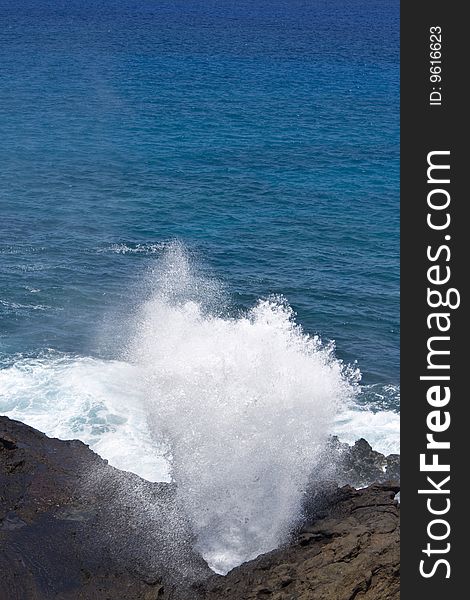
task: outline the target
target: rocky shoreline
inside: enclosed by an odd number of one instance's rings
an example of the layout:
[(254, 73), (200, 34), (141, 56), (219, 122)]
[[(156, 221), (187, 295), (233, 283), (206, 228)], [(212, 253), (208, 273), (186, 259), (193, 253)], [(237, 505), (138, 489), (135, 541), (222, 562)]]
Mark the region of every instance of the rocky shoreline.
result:
[(176, 502), (173, 484), (147, 482), (135, 475), (113, 468), (81, 442), (52, 439), (22, 423), (0, 416), (0, 600), (256, 600), (399, 600), (399, 506), (394, 497), (399, 490), (399, 456), (375, 453), (364, 439), (351, 448), (333, 437), (329, 451), (337, 455), (334, 477), (309, 491), (306, 498), (304, 519), (289, 544), (242, 565), (223, 577), (213, 573), (194, 549), (192, 533)]

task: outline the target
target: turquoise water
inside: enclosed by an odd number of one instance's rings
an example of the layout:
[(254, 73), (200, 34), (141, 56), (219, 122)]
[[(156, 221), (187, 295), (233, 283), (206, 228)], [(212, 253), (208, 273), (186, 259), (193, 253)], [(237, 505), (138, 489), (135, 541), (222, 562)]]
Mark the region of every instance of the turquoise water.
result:
[[(375, 0), (286, 1), (143, 1), (2, 2), (1, 10), (0, 59), (3, 81), (0, 92), (2, 170), (0, 192), (0, 359), (8, 378), (5, 412), (26, 417), (32, 389), (59, 399), (62, 388), (55, 381), (58, 360), (122, 361), (129, 341), (129, 316), (136, 314), (148, 295), (147, 276), (163, 260), (173, 240), (178, 240), (202, 274), (218, 281), (225, 291), (223, 310), (226, 318), (237, 318), (261, 299), (280, 294), (288, 301), (305, 332), (336, 343), (336, 357), (361, 368), (364, 394), (358, 401), (378, 410), (398, 410), (399, 356), (399, 40), (398, 3)], [(24, 376), (40, 366), (48, 372), (25, 384)]]

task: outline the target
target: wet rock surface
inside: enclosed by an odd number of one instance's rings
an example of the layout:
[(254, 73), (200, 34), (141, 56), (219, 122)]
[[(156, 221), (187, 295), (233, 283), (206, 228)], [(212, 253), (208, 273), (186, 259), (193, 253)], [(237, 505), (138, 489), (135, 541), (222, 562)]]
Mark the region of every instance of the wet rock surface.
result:
[(361, 438), (352, 446), (340, 442), (336, 436), (330, 439), (329, 450), (334, 458), (333, 461), (336, 465), (334, 476), (335, 481), (342, 485), (349, 484), (355, 487), (364, 487), (373, 483), (381, 483), (392, 480), (395, 481), (400, 481), (400, 457), (397, 453), (386, 456), (372, 449), (370, 445), (365, 439)]
[(0, 600), (143, 599), (147, 600), (173, 598), (193, 600), (196, 596), (193, 586), (213, 574), (204, 561), (192, 549), (191, 533), (174, 502), (173, 485), (149, 483), (134, 475), (114, 469), (81, 442), (51, 439), (24, 424), (0, 416)]
[[(289, 544), (235, 569), (224, 577), (215, 575), (193, 548), (191, 531), (176, 503), (173, 484), (149, 483), (132, 474), (114, 469), (81, 442), (52, 439), (21, 423), (0, 416), (0, 600), (140, 599), (145, 600), (244, 600), (268, 598), (275, 600), (351, 600), (355, 599), (384, 600), (399, 599), (399, 508), (394, 497), (399, 488), (397, 483), (388, 482), (357, 490), (349, 486), (339, 487), (331, 481), (309, 491), (306, 496), (304, 520)], [(351, 449), (333, 439), (333, 449), (342, 461), (336, 473), (354, 483), (397, 478), (400, 457), (385, 457), (373, 451), (364, 439)]]
[(391, 483), (375, 485), (358, 491), (348, 486), (332, 491), (322, 517), (318, 515), (313, 523), (304, 525), (288, 546), (262, 556), (233, 570), (225, 577), (210, 583), (208, 597), (212, 599), (251, 600), (259, 599), (284, 600), (399, 600), (399, 509), (394, 499), (399, 486)]

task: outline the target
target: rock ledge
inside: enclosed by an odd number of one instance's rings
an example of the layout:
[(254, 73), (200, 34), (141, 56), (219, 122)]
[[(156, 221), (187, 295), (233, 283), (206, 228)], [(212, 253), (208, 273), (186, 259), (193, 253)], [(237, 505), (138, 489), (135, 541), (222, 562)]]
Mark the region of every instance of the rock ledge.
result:
[[(191, 532), (176, 504), (173, 485), (149, 483), (132, 474), (114, 469), (81, 442), (52, 439), (20, 422), (0, 416), (0, 600), (255, 600), (399, 600), (399, 507), (394, 498), (400, 486), (390, 480), (358, 490), (348, 486), (339, 487), (331, 483), (307, 496), (304, 521), (288, 545), (262, 556), (233, 570), (226, 577), (216, 576), (194, 550)], [(334, 439), (333, 444), (342, 457), (341, 472), (353, 482), (368, 483), (373, 475), (385, 479), (398, 474), (399, 458), (376, 454), (364, 440), (349, 450)]]

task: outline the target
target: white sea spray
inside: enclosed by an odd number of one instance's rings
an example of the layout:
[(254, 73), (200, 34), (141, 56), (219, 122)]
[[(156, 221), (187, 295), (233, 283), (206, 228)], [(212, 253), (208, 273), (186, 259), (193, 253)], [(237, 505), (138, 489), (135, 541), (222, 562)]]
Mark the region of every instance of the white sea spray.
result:
[(200, 551), (215, 571), (223, 572), (280, 544), (286, 539), (299, 514), (307, 483), (312, 480), (312, 473), (329, 468), (323, 450), (328, 434), (338, 433), (340, 438), (351, 443), (363, 435), (378, 451), (397, 451), (399, 415), (383, 407), (375, 411), (356, 404), (358, 373), (335, 358), (333, 344), (323, 344), (318, 337), (306, 335), (295, 321), (295, 314), (283, 298), (270, 298), (258, 301), (249, 312), (228, 312), (229, 299), (223, 287), (213, 278), (202, 275), (197, 263), (180, 243), (167, 244), (163, 255), (149, 271), (144, 287), (147, 299), (125, 327), (133, 332), (120, 360), (110, 360), (46, 351), (37, 357), (18, 356), (0, 371), (0, 412), (23, 421), (57, 438), (79, 438), (115, 466), (138, 474), (151, 481), (176, 481), (178, 503), (191, 522)]

